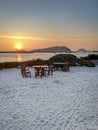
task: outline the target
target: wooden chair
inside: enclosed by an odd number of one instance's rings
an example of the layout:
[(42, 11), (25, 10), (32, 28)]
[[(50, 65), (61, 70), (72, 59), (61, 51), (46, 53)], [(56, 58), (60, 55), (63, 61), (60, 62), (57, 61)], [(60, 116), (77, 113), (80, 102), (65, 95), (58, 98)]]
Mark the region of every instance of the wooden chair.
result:
[(45, 76), (49, 75), (53, 75), (53, 66), (50, 66), (44, 70), (44, 72)]
[(21, 64), (21, 72), (22, 76), (28, 78), (26, 77), (31, 77), (31, 72), (27, 67), (25, 64)]
[(69, 65), (65, 65), (63, 68), (63, 71), (67, 71), (66, 72), (70, 70), (70, 69)]
[(25, 70), (24, 70), (22, 75), (24, 76), (22, 77), (28, 78), (26, 77), (31, 77), (31, 71), (28, 70), (30, 69), (25, 68)]
[(42, 73), (42, 69), (40, 68), (35, 68), (35, 77), (36, 77), (40, 76), (42, 79), (43, 74)]
[(49, 66), (48, 71), (48, 75), (53, 75), (53, 66)]

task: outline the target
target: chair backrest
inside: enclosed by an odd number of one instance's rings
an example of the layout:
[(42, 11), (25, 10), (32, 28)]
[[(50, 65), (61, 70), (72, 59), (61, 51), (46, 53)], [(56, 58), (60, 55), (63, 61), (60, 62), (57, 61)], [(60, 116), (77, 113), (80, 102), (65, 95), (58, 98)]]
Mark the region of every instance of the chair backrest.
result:
[(26, 69), (26, 66), (23, 62), (21, 65), (21, 71), (22, 75), (23, 73)]

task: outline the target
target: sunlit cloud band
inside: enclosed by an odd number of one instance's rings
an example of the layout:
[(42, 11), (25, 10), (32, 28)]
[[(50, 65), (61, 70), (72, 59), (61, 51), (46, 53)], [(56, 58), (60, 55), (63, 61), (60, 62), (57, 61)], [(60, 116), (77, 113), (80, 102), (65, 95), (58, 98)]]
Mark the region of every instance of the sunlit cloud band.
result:
[(20, 39), (27, 40), (25, 39), (34, 40), (47, 40), (44, 38), (37, 37), (33, 37), (21, 36), (17, 36), (5, 35), (0, 35), (0, 38), (5, 39)]

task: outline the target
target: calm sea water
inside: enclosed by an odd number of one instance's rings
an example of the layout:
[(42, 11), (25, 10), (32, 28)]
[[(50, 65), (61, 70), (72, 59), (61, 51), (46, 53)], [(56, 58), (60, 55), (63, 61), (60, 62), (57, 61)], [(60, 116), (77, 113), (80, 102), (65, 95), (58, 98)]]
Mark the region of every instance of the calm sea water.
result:
[[(53, 56), (57, 54), (62, 54), (60, 53), (0, 53), (0, 62), (8, 62), (15, 61), (19, 62), (29, 60), (40, 58), (42, 59), (46, 59), (46, 60)], [(75, 55), (78, 57), (84, 56), (88, 56), (88, 54), (96, 54), (94, 53), (69, 53)]]

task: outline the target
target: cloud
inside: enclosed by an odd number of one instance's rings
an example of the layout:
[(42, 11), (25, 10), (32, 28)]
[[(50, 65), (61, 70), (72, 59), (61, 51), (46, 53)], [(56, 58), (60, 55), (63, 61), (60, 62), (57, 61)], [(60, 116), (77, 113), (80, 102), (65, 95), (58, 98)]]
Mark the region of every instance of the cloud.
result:
[(25, 39), (34, 40), (48, 40), (45, 38), (35, 37), (23, 36), (17, 36), (5, 35), (0, 35), (0, 38), (7, 39), (20, 39), (27, 40)]

